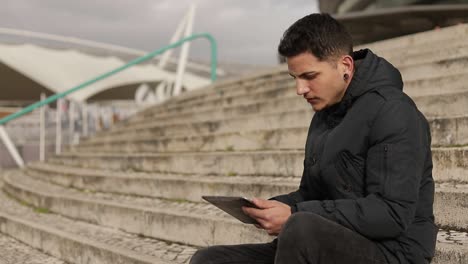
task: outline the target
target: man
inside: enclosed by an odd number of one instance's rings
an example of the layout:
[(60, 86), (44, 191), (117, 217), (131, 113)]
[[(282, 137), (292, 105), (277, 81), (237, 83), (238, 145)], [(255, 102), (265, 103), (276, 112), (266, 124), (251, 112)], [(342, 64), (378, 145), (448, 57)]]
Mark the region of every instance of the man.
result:
[(403, 83), (399, 71), (386, 61), (367, 50), (353, 52), (351, 37), (342, 25), (327, 14), (312, 14), (297, 21), (285, 32), (278, 49), (280, 54), (286, 58), (290, 75), (296, 80), (296, 90), (312, 107), (315, 112), (309, 130), (305, 150), (304, 170), (299, 189), (289, 194), (274, 197), (269, 200), (254, 199), (254, 203), (261, 209), (243, 208), (244, 212), (257, 220), (257, 227), (264, 229), (271, 235), (279, 235), (272, 243), (209, 247), (196, 252), (191, 263), (367, 263), (429, 263), (434, 254), (437, 228), (434, 224), (433, 208), (434, 184), (432, 177), (431, 141), (428, 123), (410, 98), (402, 92)]

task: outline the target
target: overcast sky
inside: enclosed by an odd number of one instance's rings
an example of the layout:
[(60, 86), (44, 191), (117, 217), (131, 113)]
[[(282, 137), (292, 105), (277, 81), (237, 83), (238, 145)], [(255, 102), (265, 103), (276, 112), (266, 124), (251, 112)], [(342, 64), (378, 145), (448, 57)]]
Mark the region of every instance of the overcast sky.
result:
[[(315, 0), (157, 0), (1, 0), (0, 17), (0, 27), (6, 27), (81, 38), (126, 46), (150, 51), (157, 49), (168, 43), (178, 24), (188, 10), (191, 3), (197, 3), (194, 28), (194, 33), (203, 32), (209, 32), (217, 39), (219, 47), (219, 61), (253, 64), (277, 64), (276, 49), (282, 34), (287, 27), (299, 18), (311, 13), (318, 12), (318, 7)], [(191, 46), (190, 57), (208, 60), (209, 46), (205, 40), (198, 40)]]

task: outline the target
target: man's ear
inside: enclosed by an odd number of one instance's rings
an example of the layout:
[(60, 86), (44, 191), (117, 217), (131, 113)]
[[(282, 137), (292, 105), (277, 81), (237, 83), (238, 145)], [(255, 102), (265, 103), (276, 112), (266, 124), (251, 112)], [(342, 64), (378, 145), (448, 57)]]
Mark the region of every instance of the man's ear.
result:
[(350, 76), (352, 76), (354, 71), (354, 59), (350, 55), (346, 55), (341, 58), (341, 63), (343, 66), (343, 74), (347, 74)]

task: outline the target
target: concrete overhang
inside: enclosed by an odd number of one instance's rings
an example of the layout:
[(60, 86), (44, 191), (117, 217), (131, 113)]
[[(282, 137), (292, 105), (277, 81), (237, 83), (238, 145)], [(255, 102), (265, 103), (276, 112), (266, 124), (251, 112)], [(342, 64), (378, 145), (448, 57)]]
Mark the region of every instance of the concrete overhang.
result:
[(386, 8), (346, 13), (347, 14), (336, 14), (332, 16), (343, 23), (350, 32), (353, 37), (355, 45), (363, 44), (415, 33), (434, 29), (438, 27), (443, 27), (468, 22), (468, 4), (454, 4), (450, 5), (419, 5), (405, 6), (393, 8)]

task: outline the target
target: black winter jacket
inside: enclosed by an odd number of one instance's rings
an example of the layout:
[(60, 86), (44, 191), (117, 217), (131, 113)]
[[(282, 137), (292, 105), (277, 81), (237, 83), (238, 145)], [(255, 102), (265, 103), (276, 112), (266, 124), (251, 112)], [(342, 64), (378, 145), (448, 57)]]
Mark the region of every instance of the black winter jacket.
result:
[(389, 260), (397, 258), (400, 263), (428, 263), (434, 255), (436, 237), (438, 229), (434, 223), (433, 209), (434, 185), (432, 174), (431, 140), (428, 123), (410, 98), (402, 91), (403, 83), (399, 71), (388, 62), (366, 49), (355, 52), (353, 56), (359, 65), (341, 102), (316, 113), (313, 118), (309, 129), (305, 152), (304, 169), (299, 189), (289, 194), (277, 196), (272, 198), (290, 205), (293, 212), (302, 211), (315, 213), (340, 224), (376, 242)]

